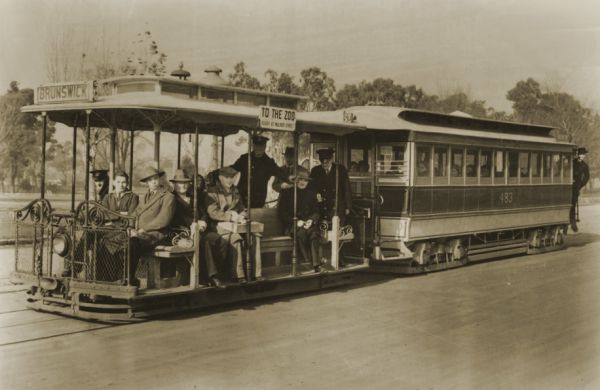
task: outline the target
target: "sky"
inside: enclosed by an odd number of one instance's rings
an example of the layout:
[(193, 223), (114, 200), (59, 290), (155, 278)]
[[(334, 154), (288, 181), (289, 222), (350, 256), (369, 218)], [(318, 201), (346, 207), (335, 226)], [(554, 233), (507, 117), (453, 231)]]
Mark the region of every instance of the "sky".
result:
[(76, 55), (81, 51), (112, 53), (121, 57), (129, 51), (138, 33), (149, 30), (163, 52), (168, 56), (167, 70), (172, 71), (182, 60), (194, 79), (202, 77), (205, 68), (213, 64), (222, 67), (225, 77), (237, 62), (245, 61), (249, 73), (262, 79), (267, 68), (289, 73), (298, 79), (300, 70), (317, 65), (334, 79), (339, 90), (346, 84), (382, 77), (393, 79), (396, 83), (421, 87), (426, 93), (447, 94), (459, 89), (499, 110), (511, 111), (511, 105), (505, 98), (506, 92), (520, 80), (532, 77), (542, 84), (574, 95), (588, 106), (600, 109), (600, 0), (496, 0), (436, 0), (248, 0), (244, 1), (164, 0), (0, 0), (0, 88), (17, 79), (22, 87), (32, 87), (47, 82), (47, 64), (55, 39), (63, 35)]

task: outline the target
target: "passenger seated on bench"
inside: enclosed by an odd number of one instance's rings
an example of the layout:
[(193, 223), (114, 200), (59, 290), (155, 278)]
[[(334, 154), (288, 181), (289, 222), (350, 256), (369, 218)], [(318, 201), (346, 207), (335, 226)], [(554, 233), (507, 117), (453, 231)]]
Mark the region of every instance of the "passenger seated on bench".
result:
[(319, 256), (320, 235), (318, 226), (319, 216), (319, 206), (317, 200), (316, 194), (313, 189), (308, 188), (310, 177), (309, 171), (303, 168), (298, 168), (298, 173), (296, 181), (297, 191), (297, 223), (294, 227), (293, 215), (294, 217), (294, 191), (282, 191), (278, 206), (278, 214), (286, 231), (286, 233), (292, 235), (293, 229), (296, 229), (296, 241), (301, 254), (304, 260), (311, 263), (315, 272), (320, 272), (321, 268)]
[(198, 188), (198, 200), (196, 203), (199, 219), (195, 226), (194, 215), (194, 203), (193, 190), (190, 196), (189, 189), (193, 187), (192, 180), (182, 169), (178, 169), (170, 182), (173, 183), (175, 200), (176, 205), (174, 218), (171, 224), (174, 228), (181, 229), (190, 229), (193, 235), (198, 229), (202, 234), (200, 239), (202, 254), (201, 258), (204, 263), (200, 268), (209, 284), (218, 288), (224, 287), (219, 279), (219, 275), (223, 272), (225, 265), (228, 242), (215, 232), (205, 232), (207, 225), (207, 219), (206, 212), (204, 208), (204, 198), (203, 193)]
[[(216, 184), (208, 188), (205, 201), (207, 210), (209, 224), (208, 229), (211, 232), (217, 232), (217, 226), (218, 222), (232, 222), (240, 224), (246, 223), (246, 219), (247, 213), (244, 206), (239, 192), (234, 183), (237, 172), (233, 167), (228, 166), (220, 169), (218, 173), (218, 180)], [(229, 232), (222, 235), (228, 241), (227, 256), (222, 256), (233, 262), (234, 268), (233, 280), (242, 283), (246, 282), (243, 264), (244, 241), (241, 235), (237, 233)]]
[(134, 277), (140, 257), (145, 253), (153, 250), (156, 245), (167, 236), (166, 234), (175, 213), (175, 196), (160, 184), (160, 179), (165, 172), (153, 167), (148, 167), (145, 171), (143, 177), (139, 181), (147, 184), (148, 190), (144, 197), (143, 203), (138, 206), (134, 213), (136, 220), (136, 229), (129, 229), (131, 254), (129, 265), (129, 270), (130, 284), (133, 286), (139, 286), (139, 280)]

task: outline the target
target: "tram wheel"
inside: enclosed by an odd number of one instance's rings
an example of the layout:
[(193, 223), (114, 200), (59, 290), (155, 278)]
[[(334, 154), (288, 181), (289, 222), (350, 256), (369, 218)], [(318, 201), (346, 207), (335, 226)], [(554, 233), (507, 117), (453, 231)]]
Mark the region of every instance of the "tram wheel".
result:
[(452, 239), (454, 240), (450, 240), (447, 246), (448, 254), (449, 252), (450, 261), (460, 261), (465, 255), (465, 249), (460, 239)]
[(540, 229), (535, 229), (531, 231), (530, 231), (528, 240), (529, 248), (540, 248), (542, 244), (541, 239), (541, 233), (542, 233)]
[(421, 265), (425, 265), (428, 264), (431, 257), (431, 245), (426, 242), (416, 243), (413, 253), (413, 259)]

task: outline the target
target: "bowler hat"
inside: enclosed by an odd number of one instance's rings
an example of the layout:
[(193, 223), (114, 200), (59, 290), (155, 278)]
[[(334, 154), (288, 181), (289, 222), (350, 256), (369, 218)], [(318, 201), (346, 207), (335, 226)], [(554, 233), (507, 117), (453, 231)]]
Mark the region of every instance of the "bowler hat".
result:
[(141, 179), (140, 178), (140, 182), (145, 182), (149, 179), (156, 176), (161, 177), (166, 173), (158, 168), (152, 167), (151, 166), (146, 168), (145, 169)]
[(284, 152), (284, 156), (289, 157), (294, 157), (295, 155), (295, 151), (294, 147), (286, 147)]
[(225, 176), (228, 177), (232, 177), (236, 175), (238, 171), (234, 168), (231, 166), (225, 166), (219, 169), (219, 175)]
[(326, 158), (327, 159), (331, 158), (333, 156), (334, 150), (333, 148), (329, 147), (321, 149), (320, 149), (316, 151), (320, 159)]
[(259, 145), (264, 145), (269, 139), (270, 138), (260, 135), (254, 135), (252, 138), (253, 143)]
[(577, 154), (579, 155), (583, 155), (588, 153), (587, 149), (585, 147), (581, 147), (577, 149)]
[(298, 179), (302, 179), (310, 181), (311, 180), (309, 171), (306, 169), (302, 167), (298, 167), (297, 170), (297, 174), (296, 178)]
[(175, 173), (173, 178), (168, 181), (173, 182), (183, 182), (190, 183), (192, 180), (185, 172), (183, 169), (177, 169)]
[(108, 177), (108, 170), (104, 169), (97, 169), (95, 170), (90, 171), (90, 172), (94, 181), (99, 181), (106, 180)]

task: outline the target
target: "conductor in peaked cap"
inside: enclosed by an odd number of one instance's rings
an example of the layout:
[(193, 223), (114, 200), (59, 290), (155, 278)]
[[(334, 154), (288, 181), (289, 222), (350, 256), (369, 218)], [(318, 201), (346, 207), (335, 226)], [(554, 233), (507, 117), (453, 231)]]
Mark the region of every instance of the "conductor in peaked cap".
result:
[(311, 187), (315, 190), (320, 206), (320, 212), (321, 218), (329, 220), (335, 215), (336, 179), (336, 171), (340, 170), (337, 175), (338, 181), (339, 192), (337, 213), (343, 224), (345, 216), (349, 215), (352, 204), (352, 198), (349, 178), (346, 168), (342, 165), (333, 162), (333, 158), (334, 150), (330, 147), (317, 150), (318, 157), (321, 164), (312, 168), (310, 175), (312, 180)]
[(584, 160), (588, 152), (585, 147), (579, 147), (576, 152), (576, 156), (573, 161), (573, 173), (572, 196), (572, 200), (570, 212), (570, 221), (571, 227), (574, 232), (578, 232), (576, 210), (581, 189), (588, 183), (590, 177), (588, 164)]
[(109, 192), (109, 178), (107, 169), (97, 169), (90, 171), (90, 174), (94, 183), (95, 193), (95, 200), (100, 203)]
[(248, 198), (247, 189), (248, 172), (247, 153), (241, 155), (232, 166), (236, 170), (240, 172), (240, 180), (238, 184), (239, 191), (245, 204), (253, 208), (262, 208), (265, 204), (268, 188), (268, 183), (271, 177), (276, 177), (283, 181), (286, 181), (285, 173), (279, 168), (273, 159), (266, 154), (266, 146), (268, 138), (261, 135), (256, 135), (252, 137), (253, 146), (251, 154), (251, 175), (252, 179), (250, 183), (251, 189), (251, 198), (249, 202)]

